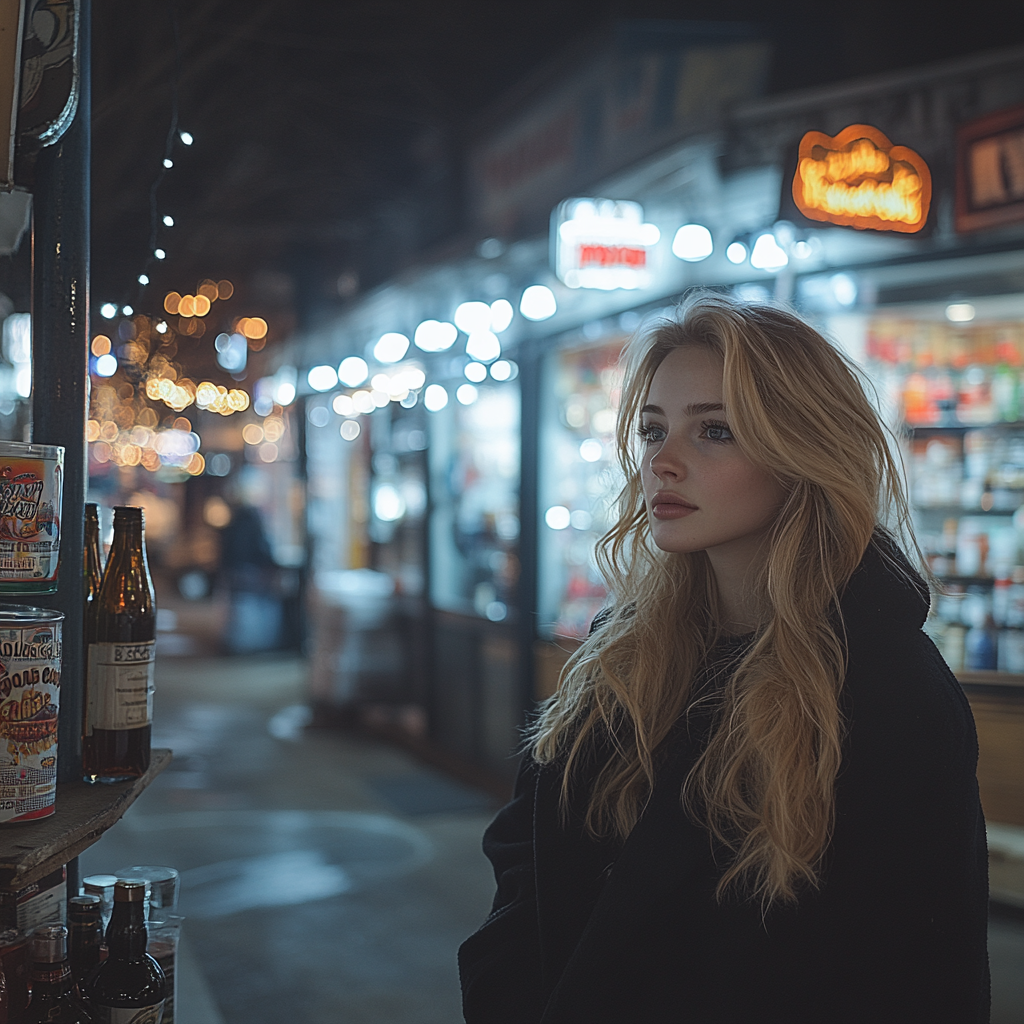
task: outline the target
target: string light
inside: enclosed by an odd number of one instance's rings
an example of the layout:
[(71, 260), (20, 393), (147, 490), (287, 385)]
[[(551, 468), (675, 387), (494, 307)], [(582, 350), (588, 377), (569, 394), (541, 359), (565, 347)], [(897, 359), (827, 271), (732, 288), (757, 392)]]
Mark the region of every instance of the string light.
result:
[(164, 225), (168, 227), (173, 227), (175, 222), (172, 216), (168, 215), (164, 215), (162, 219)]

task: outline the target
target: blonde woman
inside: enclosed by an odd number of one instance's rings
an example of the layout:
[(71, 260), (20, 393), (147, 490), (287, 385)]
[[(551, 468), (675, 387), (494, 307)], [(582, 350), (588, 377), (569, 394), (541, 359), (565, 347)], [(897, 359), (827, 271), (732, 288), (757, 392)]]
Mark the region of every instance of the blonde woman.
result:
[(982, 1024), (988, 1020), (986, 847), (975, 775), (977, 744), (971, 712), (959, 686), (923, 630), (929, 590), (894, 538), (910, 536), (906, 501), (885, 433), (850, 363), (805, 321), (778, 308), (703, 295), (628, 347), (617, 444), (626, 478), (617, 521), (598, 551), (614, 599), (563, 672), (558, 692), (540, 708), (512, 801), (488, 828), (483, 844), (499, 882), (493, 912), (459, 952), (468, 1024), (654, 1024)]

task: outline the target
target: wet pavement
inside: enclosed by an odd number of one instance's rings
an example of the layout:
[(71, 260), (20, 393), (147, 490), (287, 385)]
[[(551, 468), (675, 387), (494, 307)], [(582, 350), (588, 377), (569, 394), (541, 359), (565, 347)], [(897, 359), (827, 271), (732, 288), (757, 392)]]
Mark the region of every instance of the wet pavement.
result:
[[(305, 729), (305, 664), (294, 657), (267, 655), (238, 658), (163, 657), (158, 663), (155, 745), (173, 748), (175, 759), (117, 825), (80, 858), (82, 874), (112, 871), (129, 864), (169, 864), (181, 870), (184, 942), (179, 974), (182, 987), (177, 1024), (455, 1024), (462, 1020), (455, 958), (458, 945), (485, 918), (493, 892), (491, 871), (480, 850), (480, 836), (495, 807), (491, 797), (443, 776), (397, 748), (351, 734)], [(994, 916), (990, 933), (994, 988), (993, 1024), (1020, 1024), (1024, 1019), (1024, 914)]]
[(155, 745), (172, 747), (176, 759), (112, 830), (81, 857), (82, 874), (114, 870), (126, 864), (169, 864), (181, 870), (185, 956), (179, 1024), (276, 1024), (289, 1019), (311, 1024), (452, 1024), (462, 1020), (455, 958), (457, 946), (485, 917), (493, 892), (492, 875), (480, 849), (480, 836), (495, 807), (491, 798), (445, 777), (396, 749), (371, 740), (303, 728), (304, 663), (290, 657), (260, 656), (230, 659), (167, 659), (158, 663)]

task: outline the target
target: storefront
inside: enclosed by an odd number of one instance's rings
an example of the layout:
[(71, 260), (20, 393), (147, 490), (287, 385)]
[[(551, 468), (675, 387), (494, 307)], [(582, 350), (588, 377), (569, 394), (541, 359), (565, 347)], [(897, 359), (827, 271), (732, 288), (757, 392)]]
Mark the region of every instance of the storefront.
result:
[[(336, 364), (346, 351), (368, 359), (387, 332), (404, 331), (411, 341), (396, 364), (422, 372), (422, 386), (365, 419), (391, 423), (341, 445), (362, 469), (330, 474), (341, 502), (364, 535), (366, 560), (337, 566), (386, 568), (402, 595), (416, 594), (425, 628), (405, 667), (418, 682), (406, 694), (437, 741), (479, 763), (507, 771), (524, 710), (554, 688), (560, 666), (606, 597), (592, 557), (595, 541), (611, 522), (619, 480), (613, 441), (618, 382), (617, 355), (628, 336), (695, 285), (792, 302), (863, 366), (894, 429), (907, 422), (905, 452), (918, 534), (936, 573), (950, 585), (928, 627), (971, 694), (983, 739), (982, 778), (994, 819), (1024, 825), (1019, 762), (1024, 722), (1017, 673), (1024, 671), (1024, 573), (1018, 508), (1024, 491), (1024, 431), (1019, 428), (1024, 357), (1024, 176), (1024, 54), (1003, 54), (818, 91), (739, 104), (720, 124), (589, 188), (584, 215), (627, 219), (633, 234), (590, 247), (591, 268), (646, 272), (609, 283), (563, 261), (549, 238), (482, 248), (459, 263), (424, 269), (372, 296), (329, 335), (309, 340), (304, 361)], [(849, 191), (873, 176), (882, 205), (888, 189), (917, 198), (891, 218), (861, 221), (812, 192), (813, 176), (861, 146), (858, 157), (839, 166), (835, 180)], [(415, 343), (417, 324), (458, 322), (463, 302), (500, 310), (503, 301), (514, 311), (509, 322), (477, 325), (499, 341), (500, 358), (472, 358), (473, 324), (436, 353)], [(571, 203), (555, 205), (551, 241), (584, 237)], [(541, 285), (553, 301), (542, 319), (528, 316), (522, 297)], [(810, 185), (793, 191), (803, 158)], [(338, 435), (338, 416), (318, 429)]]

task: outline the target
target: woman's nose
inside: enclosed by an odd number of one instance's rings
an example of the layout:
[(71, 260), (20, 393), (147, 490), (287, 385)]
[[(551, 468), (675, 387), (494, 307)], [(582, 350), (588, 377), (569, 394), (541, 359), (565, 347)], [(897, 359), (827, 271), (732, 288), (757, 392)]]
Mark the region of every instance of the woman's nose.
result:
[(686, 470), (685, 463), (669, 442), (665, 440), (653, 454), (650, 461), (650, 467), (653, 474), (660, 479), (671, 479), (680, 480), (686, 476)]

